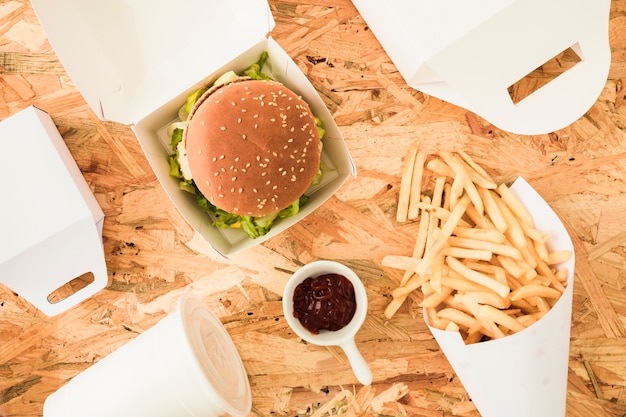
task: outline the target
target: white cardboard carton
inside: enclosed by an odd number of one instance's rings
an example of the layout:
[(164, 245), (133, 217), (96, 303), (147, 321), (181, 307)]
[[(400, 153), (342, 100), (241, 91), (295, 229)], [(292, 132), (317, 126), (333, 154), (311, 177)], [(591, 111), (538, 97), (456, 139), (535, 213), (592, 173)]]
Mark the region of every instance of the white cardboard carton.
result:
[(43, 415), (47, 417), (244, 417), (251, 415), (252, 399), (250, 383), (240, 356), (228, 332), (217, 316), (204, 304), (203, 300), (185, 293), (178, 300), (178, 309), (170, 313), (155, 325), (83, 371), (45, 399)]
[[(566, 127), (585, 113), (594, 103), (605, 84), (610, 64), (610, 49), (608, 35), (610, 0), (503, 0), (449, 0), (437, 1), (419, 0), (408, 2), (401, 0), (352, 0), (409, 86), (474, 112), (501, 129), (521, 134), (543, 134)], [(568, 48), (574, 50), (582, 60), (515, 105), (507, 89), (537, 68)]]
[[(575, 256), (557, 268), (567, 268), (568, 274), (566, 290), (550, 311), (537, 322), (518, 333), (499, 339), (465, 345), (458, 332), (444, 331), (429, 327), (440, 347), (483, 417), (565, 417), (567, 388), (570, 333), (573, 295)], [(550, 250), (574, 250), (570, 237), (557, 215), (541, 197), (521, 176), (511, 185), (511, 190), (529, 210), (538, 230), (548, 234), (548, 245)]]
[[(355, 170), (342, 136), (331, 115), (311, 83), (289, 56), (268, 34), (275, 23), (266, 0), (243, 1), (191, 0), (182, 3), (176, 0), (159, 1), (158, 7), (148, 0), (130, 2), (123, 0), (102, 2), (32, 0), (32, 4), (59, 58), (93, 110), (101, 118), (131, 125), (155, 173), (171, 199), (187, 221), (221, 254), (228, 255), (247, 249), (276, 235), (312, 212), (331, 196)], [(268, 235), (252, 240), (239, 230), (217, 229), (211, 225), (213, 220), (196, 206), (193, 196), (179, 189), (177, 180), (169, 176), (169, 167), (165, 157), (172, 152), (164, 129), (178, 117), (177, 111), (192, 90), (209, 83), (228, 70), (241, 71), (256, 61), (265, 49), (270, 54), (264, 70), (303, 97), (322, 121), (326, 131), (322, 157), (326, 165), (335, 168), (327, 173), (322, 183), (310, 191), (310, 199), (297, 216), (277, 221)]]
[[(31, 106), (0, 123), (0, 139), (6, 157), (0, 167), (0, 189), (4, 198), (0, 208), (0, 281), (49, 316), (58, 314), (92, 295), (106, 286), (108, 278), (102, 243), (102, 229), (104, 214), (49, 115), (41, 110)], [(49, 297), (53, 292), (77, 277), (89, 272), (93, 273), (93, 282), (58, 302), (51, 302)]]

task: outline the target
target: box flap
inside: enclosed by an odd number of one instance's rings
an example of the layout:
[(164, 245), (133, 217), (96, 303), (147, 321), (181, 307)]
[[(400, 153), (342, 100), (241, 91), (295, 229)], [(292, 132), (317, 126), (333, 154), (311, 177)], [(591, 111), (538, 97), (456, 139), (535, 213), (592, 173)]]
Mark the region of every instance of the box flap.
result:
[(182, 2), (175, 0), (162, 0), (157, 5), (149, 0), (98, 0), (94, 1), (60, 0), (52, 2), (45, 0), (31, 0), (33, 7), (58, 57), (92, 109), (100, 118), (126, 124), (132, 124), (184, 90), (197, 83), (224, 63), (229, 61), (266, 36), (275, 25), (268, 3), (264, 0), (245, 1), (193, 0)]

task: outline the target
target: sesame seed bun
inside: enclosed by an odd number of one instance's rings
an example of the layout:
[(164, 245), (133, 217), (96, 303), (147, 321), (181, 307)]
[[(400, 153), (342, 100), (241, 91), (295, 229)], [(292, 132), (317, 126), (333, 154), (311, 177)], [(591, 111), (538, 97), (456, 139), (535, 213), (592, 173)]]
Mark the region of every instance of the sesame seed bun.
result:
[(321, 144), (314, 117), (307, 103), (300, 97), (279, 82), (247, 79), (234, 82), (208, 90), (198, 101), (190, 113), (184, 139), (189, 166), (195, 184), (205, 197), (218, 208), (236, 214), (259, 217), (284, 209), (293, 203), (307, 190), (319, 168)]

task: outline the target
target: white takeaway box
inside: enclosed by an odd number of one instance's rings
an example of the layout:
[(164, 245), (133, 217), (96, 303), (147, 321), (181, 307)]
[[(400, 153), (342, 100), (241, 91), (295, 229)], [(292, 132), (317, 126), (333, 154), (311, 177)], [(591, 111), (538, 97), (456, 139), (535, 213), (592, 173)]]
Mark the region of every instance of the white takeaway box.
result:
[[(54, 316), (72, 307), (105, 287), (109, 283), (103, 248), (102, 233), (104, 214), (50, 116), (36, 107), (30, 106), (0, 122), (0, 142), (5, 153), (5, 157), (0, 165), (0, 189), (3, 195), (0, 210), (0, 282), (49, 316)], [(58, 292), (64, 296), (55, 297), (56, 290), (82, 276), (86, 285), (75, 291)]]
[[(595, 103), (605, 84), (611, 60), (608, 32), (610, 0), (415, 0), (411, 1), (395, 0), (352, 0), (354, 4), (409, 86), (430, 95), (472, 111), (497, 127), (517, 134), (544, 134), (563, 128), (577, 120)], [(581, 61), (516, 103), (509, 94), (509, 88), (568, 48), (579, 56)]]
[[(332, 116), (312, 84), (297, 65), (269, 34), (275, 23), (268, 3), (264, 0), (229, 1), (213, 0), (163, 0), (156, 3), (146, 0), (120, 0), (98, 1), (62, 0), (57, 1), (33, 0), (32, 5), (53, 47), (68, 73), (91, 107), (101, 119), (131, 125), (153, 170), (167, 193), (186, 220), (222, 255), (227, 256), (257, 245), (285, 230), (318, 208), (356, 171), (342, 136)], [(172, 153), (165, 127), (178, 119), (178, 109), (192, 91), (213, 81), (227, 70), (241, 71), (257, 61), (263, 50), (269, 54), (264, 71), (303, 97), (321, 120), (326, 131), (323, 141), (322, 161), (329, 167), (321, 184), (309, 190), (310, 200), (295, 217), (277, 220), (269, 234), (253, 240), (239, 230), (214, 228), (210, 216), (199, 209), (192, 195), (179, 189), (178, 180), (170, 176), (167, 155)]]

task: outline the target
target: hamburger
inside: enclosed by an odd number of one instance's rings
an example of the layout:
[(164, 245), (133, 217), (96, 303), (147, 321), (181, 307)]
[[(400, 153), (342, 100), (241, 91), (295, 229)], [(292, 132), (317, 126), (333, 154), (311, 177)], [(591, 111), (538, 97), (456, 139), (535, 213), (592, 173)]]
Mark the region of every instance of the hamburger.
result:
[(170, 156), (170, 174), (181, 179), (181, 188), (194, 194), (200, 207), (213, 215), (215, 227), (241, 228), (253, 239), (268, 233), (275, 219), (293, 216), (307, 200), (306, 190), (321, 179), (321, 138), (323, 134), (319, 119), (314, 116), (308, 105), (301, 97), (281, 83), (273, 80), (261, 73), (266, 55), (241, 76), (229, 71), (211, 86), (191, 93), (180, 113), (182, 122), (172, 125), (172, 147), (176, 152)]

